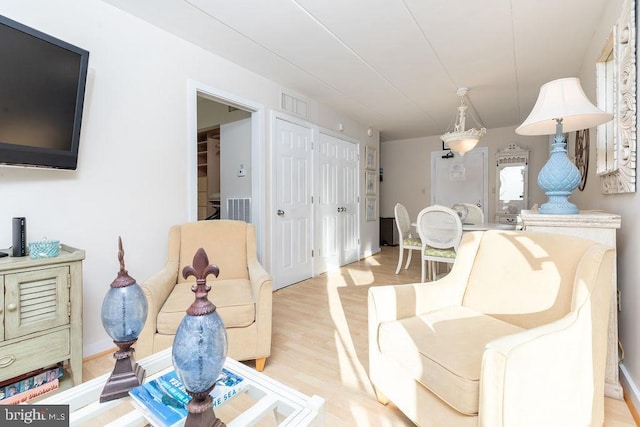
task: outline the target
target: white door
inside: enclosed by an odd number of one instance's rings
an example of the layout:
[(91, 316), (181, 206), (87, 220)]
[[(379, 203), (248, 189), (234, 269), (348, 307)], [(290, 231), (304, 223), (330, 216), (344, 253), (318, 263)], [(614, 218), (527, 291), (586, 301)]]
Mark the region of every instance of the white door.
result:
[(488, 205), (488, 147), (480, 147), (468, 152), (464, 156), (444, 157), (450, 151), (436, 151), (431, 153), (431, 203), (449, 207), (457, 203), (472, 203), (482, 208), (485, 218), (489, 218)]
[(320, 134), (316, 158), (316, 165), (315, 236), (315, 243), (316, 253), (314, 270), (316, 274), (331, 270), (358, 259), (359, 250), (358, 231), (358, 163), (358, 148), (356, 144), (324, 134)]
[(359, 260), (359, 185), (358, 181), (359, 153), (359, 149), (356, 144), (345, 141), (341, 141), (340, 152), (340, 163), (339, 186), (340, 204), (342, 209), (341, 216), (341, 221), (342, 229), (341, 233), (342, 255), (341, 266)]
[(280, 119), (276, 119), (276, 131), (274, 160), (275, 174), (276, 202), (274, 207), (275, 221), (275, 251), (274, 258), (276, 269), (274, 276), (276, 282), (273, 288), (278, 289), (308, 278), (312, 276), (312, 155), (313, 129)]

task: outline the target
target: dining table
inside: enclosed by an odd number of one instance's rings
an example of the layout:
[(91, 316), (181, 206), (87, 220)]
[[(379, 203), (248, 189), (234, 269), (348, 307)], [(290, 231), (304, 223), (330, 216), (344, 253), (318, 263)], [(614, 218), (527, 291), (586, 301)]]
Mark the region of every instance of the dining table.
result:
[(481, 223), (477, 224), (463, 223), (462, 226), (463, 231), (475, 231), (498, 230), (514, 230), (516, 225), (512, 224), (492, 223)]
[[(514, 224), (490, 223), (486, 222), (484, 223), (473, 224), (469, 223), (463, 223), (462, 228), (463, 232), (466, 231), (476, 231), (499, 230), (512, 230), (516, 229)], [(414, 227), (418, 226), (415, 221), (410, 224)]]

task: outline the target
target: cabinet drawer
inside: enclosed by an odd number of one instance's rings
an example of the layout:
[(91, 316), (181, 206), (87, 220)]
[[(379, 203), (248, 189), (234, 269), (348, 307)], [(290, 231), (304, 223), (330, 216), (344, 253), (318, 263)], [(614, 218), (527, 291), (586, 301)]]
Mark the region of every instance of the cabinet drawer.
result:
[(56, 267), (9, 274), (5, 275), (5, 316), (4, 320), (5, 334), (5, 339), (11, 339), (68, 324), (70, 320), (70, 305), (69, 266)]
[(68, 358), (70, 353), (70, 333), (69, 329), (64, 329), (38, 337), (29, 339), (0, 347), (0, 381), (2, 381), (35, 369), (50, 365)]

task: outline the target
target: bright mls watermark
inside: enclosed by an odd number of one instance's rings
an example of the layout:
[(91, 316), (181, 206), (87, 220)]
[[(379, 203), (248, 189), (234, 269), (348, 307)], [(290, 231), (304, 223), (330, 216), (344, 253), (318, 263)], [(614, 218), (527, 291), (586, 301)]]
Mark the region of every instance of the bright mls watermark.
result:
[(0, 405), (0, 425), (4, 427), (25, 426), (60, 427), (69, 427), (69, 405)]

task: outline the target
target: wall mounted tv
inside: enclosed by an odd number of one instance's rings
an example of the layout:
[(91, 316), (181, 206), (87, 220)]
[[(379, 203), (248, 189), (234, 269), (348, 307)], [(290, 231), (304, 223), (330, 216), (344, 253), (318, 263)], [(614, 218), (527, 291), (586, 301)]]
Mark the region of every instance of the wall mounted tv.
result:
[(76, 169), (83, 107), (89, 56), (89, 52), (0, 15), (0, 164), (32, 166), (67, 169)]

